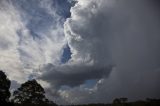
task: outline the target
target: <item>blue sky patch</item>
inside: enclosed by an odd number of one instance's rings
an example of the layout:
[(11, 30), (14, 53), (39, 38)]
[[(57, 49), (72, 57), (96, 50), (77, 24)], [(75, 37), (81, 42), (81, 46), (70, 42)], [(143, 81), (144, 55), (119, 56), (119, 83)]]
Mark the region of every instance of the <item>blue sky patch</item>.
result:
[(69, 45), (68, 47), (68, 43), (65, 48), (63, 50), (62, 58), (61, 59), (61, 63), (67, 63), (65, 62), (69, 61), (70, 57), (71, 59), (71, 53), (72, 55)]

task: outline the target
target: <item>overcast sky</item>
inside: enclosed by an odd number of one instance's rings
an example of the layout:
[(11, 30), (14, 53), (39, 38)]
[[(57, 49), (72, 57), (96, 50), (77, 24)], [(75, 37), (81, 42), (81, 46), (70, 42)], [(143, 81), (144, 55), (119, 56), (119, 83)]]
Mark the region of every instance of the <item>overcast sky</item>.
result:
[(75, 0), (0, 0), (0, 69), (4, 71), (12, 82), (11, 90), (15, 89), (22, 83), (28, 80), (35, 79), (45, 88), (47, 97), (60, 104), (68, 104), (73, 103), (77, 104), (81, 103), (105, 103), (112, 102), (113, 98), (126, 97), (130, 100), (135, 100), (149, 98), (160, 98), (160, 21), (159, 0)]

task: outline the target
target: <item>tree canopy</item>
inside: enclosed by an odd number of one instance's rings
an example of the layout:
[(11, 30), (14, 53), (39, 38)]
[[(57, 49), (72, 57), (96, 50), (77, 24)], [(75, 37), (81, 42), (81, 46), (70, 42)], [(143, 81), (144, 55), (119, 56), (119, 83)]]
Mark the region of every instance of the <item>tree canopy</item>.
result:
[(46, 105), (47, 104), (52, 104), (53, 106), (53, 102), (49, 101), (45, 96), (45, 94), (44, 96), (45, 92), (41, 85), (36, 82), (38, 81), (34, 80), (29, 80), (31, 81), (28, 81), (22, 84), (20, 88), (19, 88), (15, 91), (14, 91), (13, 95), (13, 99), (11, 100), (15, 103), (22, 104), (36, 104), (34, 105), (42, 104), (40, 105), (44, 104)]
[(4, 72), (0, 70), (0, 103), (4, 103), (8, 102), (10, 97), (10, 93), (9, 89), (11, 84), (10, 80), (8, 79)]

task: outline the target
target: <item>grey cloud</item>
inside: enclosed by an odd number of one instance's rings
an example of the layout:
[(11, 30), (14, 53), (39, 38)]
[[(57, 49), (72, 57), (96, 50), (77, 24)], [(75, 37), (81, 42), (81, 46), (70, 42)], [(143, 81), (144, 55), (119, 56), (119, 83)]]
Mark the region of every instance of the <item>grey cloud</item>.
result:
[(13, 91), (19, 87), (20, 87), (20, 85), (17, 81), (13, 80), (12, 79), (11, 84), (10, 90)]
[(6, 41), (6, 40), (1, 38), (0, 41), (1, 43), (0, 48), (1, 50), (5, 50), (9, 48), (10, 46), (10, 42)]
[[(84, 69), (85, 65), (80, 65), (80, 67), (72, 67), (74, 71), (67, 71), (70, 68), (64, 68), (64, 72), (66, 75), (54, 70), (62, 70), (60, 67), (57, 69), (53, 66), (52, 71), (48, 71), (45, 77), (50, 76), (53, 72), (53, 77), (55, 77), (55, 83), (53, 78), (47, 77), (53, 79), (52, 84), (53, 86), (59, 82), (62, 85), (71, 85), (66, 80), (62, 80), (64, 78), (71, 82), (71, 76), (76, 81), (82, 81), (79, 79), (88, 80), (84, 77), (96, 78), (100, 79), (98, 80), (103, 82), (98, 83), (91, 89), (93, 94), (86, 93), (86, 89), (79, 86), (83, 83), (81, 82), (74, 83), (72, 84), (80, 87), (76, 89), (64, 90), (61, 96), (69, 102), (77, 103), (77, 101), (81, 103), (95, 102), (108, 102), (112, 100), (117, 97), (128, 97), (130, 100), (141, 99), (148, 97), (159, 98), (160, 91), (159, 93), (158, 89), (160, 88), (159, 84), (160, 68), (160, 35), (160, 17), (158, 9), (160, 9), (154, 5), (158, 5), (156, 0), (155, 1), (143, 0), (123, 0), (119, 1), (115, 0), (92, 0), (88, 1), (82, 0), (78, 0), (78, 2), (71, 10), (71, 18), (67, 19), (65, 23), (65, 35), (69, 43), (70, 49), (71, 47), (72, 57), (69, 63), (72, 64), (79, 64), (82, 60), (85, 64), (92, 63), (91, 67)], [(108, 73), (109, 76), (103, 79), (102, 75), (101, 77), (95, 75), (103, 74), (103, 71), (97, 71), (93, 72), (94, 77), (89, 74), (87, 70), (99, 68), (97, 69), (106, 68), (110, 65), (115, 66), (110, 73)], [(75, 101), (75, 96), (79, 95), (78, 96)], [(57, 79), (54, 75), (58, 75)], [(63, 78), (61, 79), (61, 80), (56, 80), (58, 79)], [(63, 95), (67, 95), (66, 97)]]
[(84, 83), (85, 83), (86, 80), (97, 79), (104, 78), (102, 77), (107, 77), (109, 74), (112, 68), (112, 66), (101, 67), (95, 66), (79, 65), (71, 65), (55, 66), (50, 64), (48, 65), (41, 70), (45, 70), (48, 72), (44, 72), (44, 74), (39, 78), (42, 79), (48, 82), (52, 83), (52, 84), (55, 88), (59, 88), (64, 85), (67, 86), (73, 87), (78, 86)]

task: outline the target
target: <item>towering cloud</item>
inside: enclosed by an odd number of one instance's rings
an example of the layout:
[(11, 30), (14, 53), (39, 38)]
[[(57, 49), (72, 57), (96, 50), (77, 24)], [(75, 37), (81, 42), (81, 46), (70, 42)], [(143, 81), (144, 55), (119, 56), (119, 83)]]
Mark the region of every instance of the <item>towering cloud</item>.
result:
[[(65, 27), (65, 35), (71, 49), (72, 55), (70, 61), (66, 64), (60, 68), (55, 66), (50, 66), (50, 71), (46, 72), (42, 77), (49, 82), (53, 82), (53, 85), (62, 86), (69, 86), (74, 88), (59, 89), (58, 94), (64, 99), (69, 102), (77, 103), (100, 102), (108, 102), (112, 100), (116, 97), (129, 97), (130, 100), (141, 99), (148, 97), (159, 97), (160, 93), (158, 89), (160, 89), (159, 83), (160, 69), (160, 36), (159, 38), (160, 30), (160, 24), (159, 17), (160, 19), (158, 4), (156, 0), (151, 1), (147, 0), (123, 0), (119, 1), (115, 0), (78, 0), (76, 5), (71, 9), (71, 18), (68, 18), (64, 25)], [(87, 88), (85, 81), (97, 79), (97, 83), (92, 87)], [(52, 78), (47, 76), (49, 75), (53, 76)]]

